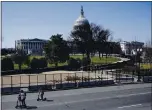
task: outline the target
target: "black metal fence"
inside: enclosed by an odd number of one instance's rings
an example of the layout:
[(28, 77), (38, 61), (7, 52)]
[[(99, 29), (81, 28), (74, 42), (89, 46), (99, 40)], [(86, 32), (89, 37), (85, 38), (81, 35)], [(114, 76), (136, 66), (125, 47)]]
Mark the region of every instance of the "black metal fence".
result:
[[(2, 94), (9, 93), (20, 92), (18, 91), (22, 88), (27, 88), (29, 92), (30, 91), (36, 91), (40, 88), (38, 87), (42, 87), (46, 90), (50, 90), (65, 89), (83, 87), (95, 86), (99, 86), (110, 85), (116, 83), (132, 83), (137, 82), (138, 77), (136, 72), (134, 71), (125, 71), (121, 69), (117, 69), (105, 70), (101, 69), (103, 70), (90, 71), (84, 72), (86, 71), (74, 72), (70, 72), (64, 73), (46, 74), (31, 74), (17, 75), (5, 76), (1, 76), (1, 90)], [(150, 81), (152, 81), (151, 78), (152, 75), (150, 70), (146, 70), (140, 72), (141, 81), (145, 81), (145, 83), (148, 79), (148, 83)], [(146, 75), (147, 73), (147, 77)]]

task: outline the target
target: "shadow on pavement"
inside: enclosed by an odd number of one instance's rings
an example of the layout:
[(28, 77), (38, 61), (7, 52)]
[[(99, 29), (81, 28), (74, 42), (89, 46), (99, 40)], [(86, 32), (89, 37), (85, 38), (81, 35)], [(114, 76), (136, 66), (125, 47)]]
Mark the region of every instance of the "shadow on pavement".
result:
[(53, 102), (55, 100), (50, 100), (48, 99), (45, 101), (49, 102)]
[(35, 106), (27, 106), (26, 109), (37, 109), (37, 107)]

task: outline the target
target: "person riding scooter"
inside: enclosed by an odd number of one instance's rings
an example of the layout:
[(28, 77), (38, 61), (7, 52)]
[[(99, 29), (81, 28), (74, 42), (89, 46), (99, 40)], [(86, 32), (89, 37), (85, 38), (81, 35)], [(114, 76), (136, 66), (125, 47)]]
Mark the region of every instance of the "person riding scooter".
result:
[(41, 87), (39, 90), (38, 99), (37, 98), (38, 102), (40, 100), (45, 100), (47, 99), (43, 97), (44, 95), (44, 91)]
[(20, 106), (20, 107), (24, 107), (22, 106), (26, 107), (25, 101), (26, 97), (26, 94), (22, 89), (19, 93), (16, 107), (18, 107), (19, 106), (18, 103), (20, 103)]

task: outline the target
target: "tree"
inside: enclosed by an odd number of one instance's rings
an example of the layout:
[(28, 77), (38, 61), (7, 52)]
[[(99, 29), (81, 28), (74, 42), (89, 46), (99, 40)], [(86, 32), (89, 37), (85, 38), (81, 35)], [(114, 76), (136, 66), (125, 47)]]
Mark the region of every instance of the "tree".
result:
[(63, 39), (61, 34), (56, 34), (58, 35), (52, 35), (49, 42), (45, 47), (44, 49), (46, 56), (46, 58), (50, 61), (48, 62), (54, 63), (57, 68), (59, 62), (63, 62), (62, 63), (67, 61), (69, 58), (69, 48), (66, 41), (64, 40)]
[(16, 54), (13, 54), (11, 57), (14, 62), (14, 63), (18, 64), (19, 70), (21, 70), (21, 67), (24, 62), (25, 64), (25, 62), (28, 58), (26, 57), (30, 57), (26, 55), (23, 50), (19, 49), (18, 49)]
[(1, 49), (1, 55), (7, 55), (8, 53), (9, 52), (5, 49)]
[(81, 60), (79, 59), (70, 58), (67, 63), (68, 63), (68, 66), (73, 69), (77, 69), (77, 68), (81, 67)]
[(90, 27), (92, 32), (92, 36), (95, 42), (95, 46), (94, 50), (98, 51), (99, 57), (100, 58), (101, 58), (100, 55), (102, 52), (102, 57), (104, 52), (105, 52), (106, 48), (105, 49), (106, 43), (107, 42), (110, 35), (110, 31), (108, 29), (106, 30), (102, 28), (102, 26), (94, 24), (95, 23), (91, 23), (91, 26)]
[(3, 58), (1, 61), (1, 67), (2, 71), (13, 70), (14, 70), (14, 65), (12, 60), (10, 59), (12, 58), (5, 57), (7, 58)]
[(43, 68), (47, 67), (47, 60), (44, 58), (36, 59), (38, 58), (33, 58), (30, 63), (30, 67), (33, 69), (36, 69)]
[(25, 58), (24, 64), (26, 64), (29, 68), (30, 66), (30, 61), (31, 63), (30, 56), (31, 55), (27, 55)]
[(71, 38), (73, 39), (74, 43), (76, 43), (78, 50), (83, 54), (85, 53), (88, 59), (90, 58), (90, 53), (93, 52), (94, 42), (93, 38), (92, 37), (92, 32), (90, 28), (90, 25), (89, 24), (85, 24), (83, 25), (75, 26), (71, 32)]
[(35, 69), (39, 68), (40, 64), (39, 63), (39, 59), (35, 58), (33, 58), (30, 63), (30, 67), (33, 69)]
[(83, 58), (81, 64), (82, 62), (82, 66), (87, 66), (91, 63), (91, 59), (89, 57), (89, 59), (86, 57)]
[(145, 62), (150, 63), (152, 63), (152, 47), (147, 47), (143, 50), (145, 51), (145, 57), (144, 55)]

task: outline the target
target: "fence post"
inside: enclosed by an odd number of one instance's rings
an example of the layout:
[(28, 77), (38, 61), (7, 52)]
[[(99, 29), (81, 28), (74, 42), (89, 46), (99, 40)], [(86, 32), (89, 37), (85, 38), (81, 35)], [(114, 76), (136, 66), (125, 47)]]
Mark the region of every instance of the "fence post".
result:
[(68, 74), (68, 85), (69, 83), (70, 77), (69, 76), (69, 72)]
[(53, 88), (55, 88), (55, 84), (54, 77), (54, 73), (53, 75)]
[(83, 84), (83, 71), (82, 73), (82, 86)]
[(88, 80), (90, 86), (90, 71), (88, 74)]
[(13, 91), (13, 87), (12, 76), (11, 77), (11, 94)]
[(60, 83), (61, 89), (63, 87), (62, 84), (62, 73), (60, 73), (60, 81), (61, 85)]
[(77, 78), (76, 77), (76, 72), (75, 74), (75, 87), (77, 87), (77, 83), (76, 82)]
[(1, 76), (1, 82), (2, 88), (1, 86), (2, 93), (3, 95), (3, 76)]
[(118, 69), (119, 77), (119, 84), (120, 82), (120, 71)]
[(102, 81), (103, 69), (102, 67), (101, 76), (101, 81)]
[(113, 79), (113, 70), (111, 68), (112, 76), (112, 81)]
[(45, 88), (47, 88), (46, 83), (46, 73), (45, 76)]
[(96, 71), (95, 73), (95, 86), (96, 84)]
[(37, 76), (37, 91), (38, 89), (38, 74)]
[[(128, 79), (127, 75), (125, 75), (126, 77), (126, 81), (127, 83)], [(125, 73), (130, 74), (128, 72)]]
[(133, 69), (132, 76), (132, 82), (134, 82), (133, 75), (134, 75), (134, 71)]
[(29, 91), (30, 89), (30, 74), (29, 76)]
[(21, 74), (20, 76), (20, 89), (21, 87)]
[(106, 71), (107, 76), (106, 80), (107, 79), (108, 82), (108, 71)]

